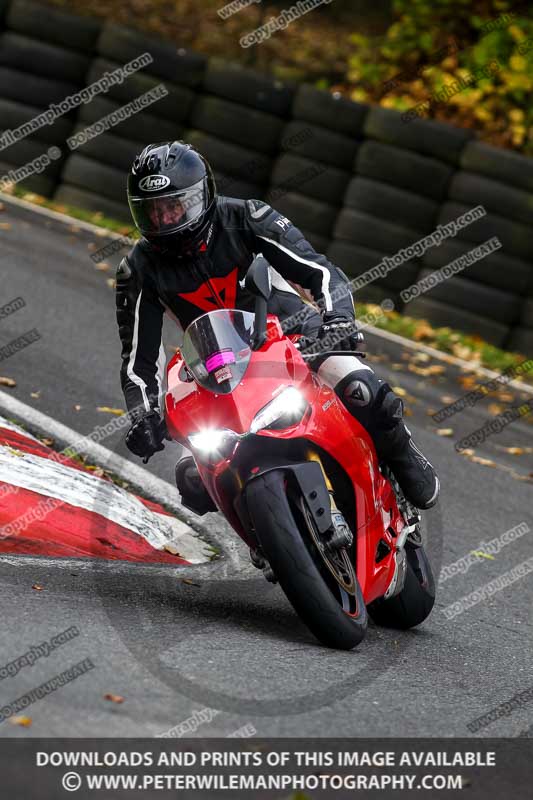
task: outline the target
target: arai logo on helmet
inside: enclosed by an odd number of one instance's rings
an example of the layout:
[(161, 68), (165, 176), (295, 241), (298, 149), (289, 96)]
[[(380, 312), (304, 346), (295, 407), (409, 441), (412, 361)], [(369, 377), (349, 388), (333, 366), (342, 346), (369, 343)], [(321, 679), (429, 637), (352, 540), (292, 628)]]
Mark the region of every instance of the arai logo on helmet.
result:
[(139, 186), (141, 190), (150, 192), (155, 191), (162, 189), (166, 187), (170, 184), (170, 180), (167, 176), (161, 175), (150, 175), (145, 177), (139, 182)]

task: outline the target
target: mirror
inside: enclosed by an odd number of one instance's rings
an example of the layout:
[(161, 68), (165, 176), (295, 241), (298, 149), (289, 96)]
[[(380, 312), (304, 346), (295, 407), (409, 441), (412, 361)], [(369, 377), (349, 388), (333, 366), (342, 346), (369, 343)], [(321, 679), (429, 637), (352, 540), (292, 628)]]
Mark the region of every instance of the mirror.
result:
[(271, 279), (268, 261), (261, 255), (257, 255), (248, 270), (245, 281), (245, 286), (247, 290), (256, 297), (260, 297), (267, 302), (271, 293)]

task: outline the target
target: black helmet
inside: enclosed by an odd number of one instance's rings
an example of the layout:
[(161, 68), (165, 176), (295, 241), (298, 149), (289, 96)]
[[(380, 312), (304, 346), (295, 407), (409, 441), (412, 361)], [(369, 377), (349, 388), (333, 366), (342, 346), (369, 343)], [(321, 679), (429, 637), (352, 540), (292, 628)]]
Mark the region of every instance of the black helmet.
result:
[(210, 223), (215, 209), (217, 193), (212, 171), (207, 161), (191, 145), (178, 141), (148, 145), (135, 160), (128, 178), (127, 194), (131, 213), (138, 229), (147, 238), (172, 237), (164, 240), (167, 244), (185, 245), (201, 239)]

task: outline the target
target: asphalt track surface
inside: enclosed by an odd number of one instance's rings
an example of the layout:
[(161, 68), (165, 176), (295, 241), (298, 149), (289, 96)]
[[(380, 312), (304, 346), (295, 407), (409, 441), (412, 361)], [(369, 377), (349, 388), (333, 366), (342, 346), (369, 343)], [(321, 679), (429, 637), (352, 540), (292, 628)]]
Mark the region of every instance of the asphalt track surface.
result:
[[(469, 736), (468, 722), (533, 685), (532, 581), (531, 573), (449, 621), (442, 609), (532, 556), (532, 531), (507, 546), (493, 559), (482, 558), (466, 572), (442, 583), (433, 615), (419, 629), (404, 633), (371, 626), (361, 647), (348, 653), (322, 649), (299, 621), (281, 592), (243, 564), (239, 572), (215, 564), (197, 573), (93, 562), (58, 565), (46, 560), (2, 559), (0, 563), (2, 599), (0, 665), (8, 663), (29, 649), (76, 624), (81, 635), (15, 675), (0, 681), (0, 707), (88, 657), (96, 668), (26, 709), (33, 721), (31, 729), (0, 723), (0, 736), (158, 736), (207, 706), (219, 712), (197, 729), (198, 736), (225, 736), (250, 723), (260, 736)], [(91, 246), (103, 244), (96, 236), (9, 205), (0, 215), (0, 229), (1, 304), (22, 295), (27, 307), (0, 322), (0, 346), (36, 326), (43, 338), (0, 364), (0, 375), (15, 378), (14, 396), (83, 434), (111, 419), (97, 407), (124, 407), (118, 377), (120, 349), (114, 315), (114, 294), (107, 281), (114, 273), (97, 271), (90, 257)], [(379, 373), (407, 392), (408, 420), (417, 441), (439, 470), (443, 487), (440, 505), (424, 516), (428, 545), (436, 571), (523, 521), (533, 529), (532, 482), (522, 479), (533, 470), (531, 454), (510, 455), (504, 447), (533, 445), (533, 426), (526, 421), (516, 422), (475, 451), (491, 464), (478, 464), (454, 451), (453, 442), (482, 425), (490, 416), (487, 400), (437, 427), (426, 412), (442, 406), (442, 395), (461, 396), (457, 368), (447, 367), (443, 376), (423, 377), (406, 368), (414, 353), (370, 336), (367, 347)], [(532, 701), (482, 729), (478, 735), (515, 737), (531, 731)], [(150, 462), (149, 469), (170, 482), (178, 448), (170, 446)], [(103, 443), (128, 458), (120, 436)], [(454, 427), (452, 438), (435, 435), (438, 427)], [(103, 699), (106, 692), (124, 697), (120, 704)], [(166, 341), (169, 347), (178, 341), (169, 326)]]

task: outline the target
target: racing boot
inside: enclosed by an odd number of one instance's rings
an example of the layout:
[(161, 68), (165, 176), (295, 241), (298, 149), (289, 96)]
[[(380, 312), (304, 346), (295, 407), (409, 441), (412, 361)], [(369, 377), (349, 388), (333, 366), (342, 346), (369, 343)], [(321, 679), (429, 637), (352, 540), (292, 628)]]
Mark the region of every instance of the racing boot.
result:
[(370, 368), (366, 367), (350, 374), (334, 389), (348, 410), (365, 428), (372, 437), (379, 460), (387, 464), (394, 474), (408, 502), (422, 510), (428, 509), (435, 505), (438, 499), (440, 488), (439, 480), (433, 467), (413, 441), (409, 430), (403, 422), (403, 401), (394, 393), (389, 384), (378, 378)]
[(177, 488), (181, 496), (181, 504), (196, 514), (202, 516), (209, 512), (216, 512), (218, 509), (205, 487), (198, 472), (196, 465), (192, 456), (184, 456), (176, 465), (175, 471)]
[(421, 510), (426, 510), (434, 506), (437, 502), (440, 490), (440, 483), (437, 475), (433, 467), (414, 442), (408, 429), (401, 419), (394, 427), (376, 432), (373, 438), (378, 457), (389, 466), (398, 482), (407, 501)]

